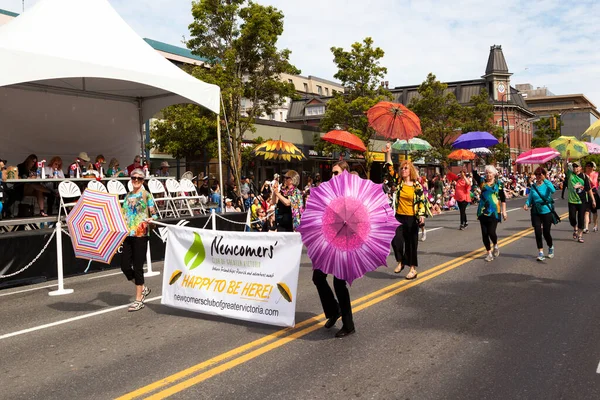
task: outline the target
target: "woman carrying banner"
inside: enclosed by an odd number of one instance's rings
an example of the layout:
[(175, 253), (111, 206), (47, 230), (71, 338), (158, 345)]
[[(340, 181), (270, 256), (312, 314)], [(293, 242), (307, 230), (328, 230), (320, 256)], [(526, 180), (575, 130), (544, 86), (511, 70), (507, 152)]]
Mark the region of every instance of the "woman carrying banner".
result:
[(425, 224), (425, 218), (431, 216), (429, 202), (425, 196), (423, 188), (418, 180), (418, 172), (410, 160), (405, 160), (401, 162), (399, 175), (394, 169), (391, 159), (391, 144), (387, 143), (385, 150), (388, 173), (397, 184), (396, 196), (397, 202), (395, 217), (401, 225), (397, 228), (395, 236), (392, 242), (395, 258), (398, 264), (393, 273), (400, 273), (406, 265), (411, 268), (405, 279), (409, 280), (417, 278), (417, 270), (418, 264), (417, 255), (419, 226)]
[[(317, 289), (325, 315), (327, 320), (324, 326), (327, 329), (332, 328), (340, 317), (342, 318), (343, 326), (335, 335), (335, 337), (341, 338), (349, 335), (355, 333), (355, 328), (353, 320), (350, 297), (346, 281), (339, 279), (334, 276), (333, 283), (336, 299), (326, 279), (328, 275), (319, 270), (314, 268), (312, 280)], [(336, 179), (336, 176), (349, 169), (347, 161), (339, 161), (332, 166), (332, 179)]]
[(303, 207), (302, 192), (296, 187), (299, 185), (300, 177), (298, 173), (293, 170), (289, 170), (284, 177), (284, 183), (282, 189), (276, 180), (273, 186), (272, 204), (275, 204), (277, 208), (277, 216), (278, 232), (293, 232), (300, 225), (301, 211)]
[(528, 198), (524, 206), (525, 212), (531, 207), (531, 221), (534, 229), (538, 252), (537, 261), (544, 261), (545, 258), (543, 248), (542, 235), (548, 246), (548, 258), (554, 258), (554, 248), (551, 233), (551, 228), (553, 223), (552, 208), (552, 195), (555, 191), (554, 185), (547, 179), (547, 173), (546, 169), (542, 167), (538, 167), (535, 171), (535, 182), (532, 183)]
[(145, 175), (142, 169), (136, 168), (130, 173), (133, 190), (126, 195), (122, 207), (122, 211), (128, 228), (129, 234), (123, 243), (121, 263), (121, 269), (129, 281), (133, 281), (136, 286), (136, 295), (135, 300), (129, 308), (128, 312), (137, 311), (144, 308), (144, 301), (151, 291), (144, 283), (144, 274), (143, 267), (150, 233), (149, 224), (158, 218), (154, 200), (151, 193), (144, 189), (143, 184)]
[(473, 170), (473, 176), (475, 181), (479, 186), (481, 191), (477, 214), (480, 223), (483, 243), (487, 251), (485, 261), (489, 262), (500, 255), (496, 231), (498, 222), (502, 219), (507, 220), (506, 203), (506, 197), (502, 181), (497, 177), (498, 173), (497, 169), (491, 165), (485, 166), (485, 177), (481, 177), (476, 170)]

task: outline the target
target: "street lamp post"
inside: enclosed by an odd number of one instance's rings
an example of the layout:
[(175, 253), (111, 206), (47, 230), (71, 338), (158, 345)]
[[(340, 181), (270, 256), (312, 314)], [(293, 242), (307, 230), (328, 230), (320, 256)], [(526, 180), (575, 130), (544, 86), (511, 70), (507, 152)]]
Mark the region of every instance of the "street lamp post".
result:
[(503, 142), (507, 145), (508, 149), (508, 156), (504, 160), (504, 165), (505, 171), (506, 169), (510, 175), (511, 171), (511, 167), (512, 161), (510, 146), (510, 121), (508, 117), (508, 112), (507, 115), (507, 120), (508, 124), (507, 126), (508, 130), (505, 130), (504, 119), (504, 106), (506, 95), (506, 93), (500, 93), (501, 109), (501, 120), (503, 132)]

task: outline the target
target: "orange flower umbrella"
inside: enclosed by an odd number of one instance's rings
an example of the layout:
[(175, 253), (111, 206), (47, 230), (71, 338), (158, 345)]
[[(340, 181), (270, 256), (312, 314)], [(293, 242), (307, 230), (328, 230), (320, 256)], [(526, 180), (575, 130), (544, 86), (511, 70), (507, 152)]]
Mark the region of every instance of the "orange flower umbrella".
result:
[(280, 140), (269, 140), (255, 147), (253, 151), (257, 156), (262, 156), (265, 160), (276, 161), (283, 161), (302, 160), (306, 158), (302, 152), (292, 143)]
[(448, 155), (448, 158), (461, 161), (466, 160), (473, 160), (476, 156), (476, 154), (471, 151), (463, 149), (459, 149), (452, 152)]
[(341, 130), (336, 130), (331, 131), (324, 135), (321, 139), (337, 145), (339, 145), (347, 148), (353, 150), (365, 152), (367, 150), (362, 140), (357, 136), (349, 132)]
[(421, 128), (420, 121), (417, 115), (401, 104), (384, 101), (378, 103), (367, 111), (367, 117), (370, 125), (376, 132), (385, 137), (391, 139), (409, 140), (421, 134)]

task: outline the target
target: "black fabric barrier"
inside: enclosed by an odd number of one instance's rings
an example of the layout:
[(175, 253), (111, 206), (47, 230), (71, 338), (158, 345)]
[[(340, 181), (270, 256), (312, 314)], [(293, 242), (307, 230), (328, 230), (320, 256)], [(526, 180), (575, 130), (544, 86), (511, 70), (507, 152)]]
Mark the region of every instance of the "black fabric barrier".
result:
[[(38, 255), (53, 233), (54, 229), (41, 229), (4, 233), (0, 233), (0, 276), (10, 274), (19, 270), (28, 264)], [(0, 278), (0, 289), (15, 286), (42, 282), (57, 278), (56, 247), (56, 238), (52, 238), (46, 249), (34, 264), (24, 271), (13, 277), (7, 278)], [(89, 260), (75, 258), (70, 236), (62, 233), (63, 267), (64, 277), (83, 274), (88, 266)], [(165, 252), (165, 244), (156, 232), (152, 232), (150, 241), (152, 261), (163, 261)], [(188, 220), (187, 227), (203, 228), (210, 216), (200, 216), (180, 219), (164, 219), (159, 221), (168, 224), (176, 224), (183, 219)], [(120, 252), (114, 256), (110, 265), (97, 262), (91, 262), (88, 272), (120, 268)], [(216, 216), (217, 229), (225, 231), (244, 231), (244, 225), (232, 223)], [(225, 217), (230, 220), (240, 222), (246, 222), (246, 213), (226, 213)], [(212, 229), (211, 222), (208, 222), (207, 229)], [(66, 231), (66, 225), (63, 226)]]

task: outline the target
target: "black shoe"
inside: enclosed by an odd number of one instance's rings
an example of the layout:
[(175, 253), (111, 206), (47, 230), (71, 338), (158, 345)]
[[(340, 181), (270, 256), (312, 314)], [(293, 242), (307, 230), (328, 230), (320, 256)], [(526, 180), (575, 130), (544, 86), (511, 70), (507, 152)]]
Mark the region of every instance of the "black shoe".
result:
[(328, 319), (324, 325), (324, 328), (329, 329), (333, 327), (339, 318), (340, 318), (341, 314), (339, 311), (336, 315)]
[(464, 230), (464, 226), (461, 224), (459, 228), (459, 230)]
[(344, 326), (335, 334), (336, 339), (337, 338), (341, 338), (349, 335), (355, 333), (355, 329), (354, 327), (350, 328), (350, 329)]
[(468, 223), (465, 223), (463, 226), (464, 229), (466, 229), (468, 225)]

